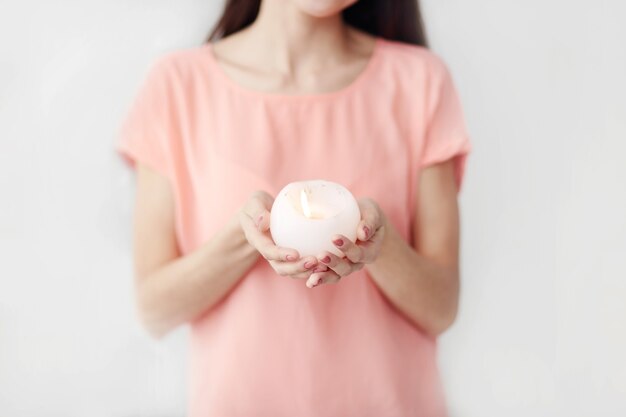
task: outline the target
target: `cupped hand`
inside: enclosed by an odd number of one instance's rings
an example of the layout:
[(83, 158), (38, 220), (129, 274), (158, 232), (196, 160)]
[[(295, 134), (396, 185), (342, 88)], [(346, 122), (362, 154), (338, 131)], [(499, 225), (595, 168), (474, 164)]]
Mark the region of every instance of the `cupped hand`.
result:
[(296, 249), (286, 248), (276, 246), (269, 233), (270, 221), (270, 211), (274, 200), (272, 196), (264, 191), (255, 191), (250, 197), (239, 213), (240, 224), (247, 240), (268, 262), (279, 275), (302, 279), (307, 279), (315, 272), (323, 272), (328, 271), (328, 267), (319, 263), (317, 258), (313, 256), (301, 257)]
[(317, 256), (318, 262), (329, 269), (325, 271), (314, 271), (307, 280), (306, 285), (310, 288), (326, 283), (337, 283), (341, 278), (361, 269), (367, 264), (375, 261), (379, 254), (384, 235), (384, 215), (376, 202), (368, 198), (358, 199), (361, 216), (361, 220), (357, 229), (357, 240), (353, 243), (346, 237), (342, 235), (337, 235), (332, 238), (333, 245), (342, 252), (343, 256), (338, 256), (329, 252), (323, 252)]

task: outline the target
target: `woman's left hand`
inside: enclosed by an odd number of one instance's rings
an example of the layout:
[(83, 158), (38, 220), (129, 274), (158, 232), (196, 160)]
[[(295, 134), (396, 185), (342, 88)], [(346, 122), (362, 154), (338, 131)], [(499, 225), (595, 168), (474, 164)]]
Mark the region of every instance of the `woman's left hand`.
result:
[(384, 236), (384, 215), (376, 202), (368, 198), (358, 199), (359, 208), (361, 213), (361, 220), (357, 229), (357, 239), (355, 243), (351, 242), (348, 238), (342, 235), (335, 235), (332, 240), (335, 247), (342, 252), (344, 256), (340, 257), (329, 252), (323, 252), (317, 256), (319, 262), (328, 267), (328, 271), (312, 273), (305, 284), (310, 288), (326, 283), (337, 283), (341, 278), (361, 269), (367, 264), (375, 261), (378, 256)]

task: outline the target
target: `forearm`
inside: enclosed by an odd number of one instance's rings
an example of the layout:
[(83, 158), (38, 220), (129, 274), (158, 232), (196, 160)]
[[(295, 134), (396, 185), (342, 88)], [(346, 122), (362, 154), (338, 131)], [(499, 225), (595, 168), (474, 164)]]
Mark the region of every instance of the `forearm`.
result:
[(178, 258), (160, 267), (138, 281), (136, 290), (139, 313), (145, 325), (153, 336), (160, 337), (175, 327), (193, 319), (219, 302), (253, 265), (259, 257), (258, 253), (247, 241), (235, 216), (227, 225), (210, 240), (193, 252)]
[(366, 266), (375, 283), (395, 307), (415, 324), (430, 334), (435, 336), (446, 330), (453, 322), (456, 316), (458, 305), (459, 282), (457, 269), (444, 266), (417, 253), (399, 234), (392, 224), (385, 222), (385, 237), (379, 256), (375, 262)]

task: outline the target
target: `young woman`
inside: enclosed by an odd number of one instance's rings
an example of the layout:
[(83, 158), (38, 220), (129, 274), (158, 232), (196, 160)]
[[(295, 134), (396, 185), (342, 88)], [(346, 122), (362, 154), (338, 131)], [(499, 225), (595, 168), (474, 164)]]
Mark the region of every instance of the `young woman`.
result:
[[(189, 416), (280, 416), (444, 416), (446, 411), (436, 363), (436, 337), (456, 319), (459, 289), (459, 220), (457, 197), (470, 147), (457, 94), (446, 64), (427, 47), (416, 1), (408, 0), (231, 0), (207, 44), (163, 54), (152, 66), (122, 126), (117, 149), (138, 172), (134, 238), (138, 310), (146, 326), (157, 337), (187, 322), (191, 331)], [(274, 246), (268, 226), (273, 197), (288, 182), (320, 178), (344, 184), (358, 198), (362, 215), (355, 245), (339, 234), (332, 240), (345, 256), (339, 257), (326, 253), (301, 258), (295, 249)]]

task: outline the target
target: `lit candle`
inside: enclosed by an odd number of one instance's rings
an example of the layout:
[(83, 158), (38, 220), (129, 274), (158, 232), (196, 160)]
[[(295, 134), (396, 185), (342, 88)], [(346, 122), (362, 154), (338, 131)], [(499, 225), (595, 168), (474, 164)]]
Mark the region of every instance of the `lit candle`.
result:
[(354, 197), (349, 190), (339, 184), (322, 180), (311, 180), (291, 183), (284, 187), (277, 195), (271, 210), (270, 223), (270, 231), (273, 239), (277, 246), (296, 249), (303, 256), (315, 256), (326, 250), (342, 257), (342, 253), (332, 243), (333, 236), (340, 234), (355, 242), (357, 229), (361, 217), (358, 205)]

